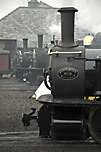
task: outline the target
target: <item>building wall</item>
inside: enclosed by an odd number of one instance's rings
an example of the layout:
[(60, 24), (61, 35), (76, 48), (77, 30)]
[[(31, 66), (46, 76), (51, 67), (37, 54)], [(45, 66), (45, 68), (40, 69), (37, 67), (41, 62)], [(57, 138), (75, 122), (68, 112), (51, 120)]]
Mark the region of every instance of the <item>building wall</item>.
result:
[[(22, 39), (24, 38), (28, 38), (29, 42), (28, 46), (31, 47), (37, 47), (38, 43), (37, 41), (38, 39), (37, 35), (39, 34), (43, 34), (44, 45), (49, 44), (51, 40), (53, 35), (56, 34), (54, 31), (52, 31), (51, 27), (54, 25), (58, 26), (59, 24), (59, 15), (57, 15), (57, 9), (49, 8), (35, 8), (25, 7), (21, 7), (19, 8), (18, 8), (5, 17), (0, 21), (0, 39), (17, 39), (17, 45), (18, 47), (22, 47)], [(57, 36), (58, 37), (59, 37), (58, 33)]]
[[(28, 39), (28, 47), (38, 47), (38, 35), (42, 35), (43, 33), (43, 46), (45, 46), (49, 44), (53, 38), (53, 35), (55, 35), (55, 38), (59, 40), (60, 38), (61, 40), (61, 30), (60, 23), (61, 21), (59, 13), (58, 15), (57, 12), (58, 8), (53, 8), (50, 6), (40, 1), (39, 3), (37, 0), (32, 0), (28, 2), (28, 7), (20, 7), (15, 10), (0, 20), (0, 39), (16, 39), (17, 41), (17, 47), (23, 47), (23, 39)], [(76, 24), (75, 29), (75, 39), (81, 39), (89, 32), (82, 29), (80, 29)], [(68, 3), (68, 7), (69, 5), (69, 0), (66, 4)], [(76, 19), (77, 20), (78, 20), (77, 16)], [(72, 2), (71, 0), (70, 5)]]

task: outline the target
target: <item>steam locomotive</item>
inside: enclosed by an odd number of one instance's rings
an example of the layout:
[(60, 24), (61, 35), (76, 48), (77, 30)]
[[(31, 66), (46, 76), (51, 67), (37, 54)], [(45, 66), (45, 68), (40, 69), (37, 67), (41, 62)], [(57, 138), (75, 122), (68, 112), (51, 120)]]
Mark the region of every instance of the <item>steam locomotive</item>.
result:
[[(50, 49), (48, 53), (50, 57), (49, 58), (49, 64), (48, 71), (44, 72), (45, 79), (44, 80), (45, 85), (51, 92), (51, 94), (45, 94), (40, 96), (37, 100), (44, 105), (40, 109), (38, 113), (38, 122), (39, 126), (40, 136), (49, 137), (57, 139), (76, 140), (86, 140), (91, 137), (100, 144), (101, 142), (101, 123), (100, 119), (101, 115), (101, 52), (92, 50), (89, 51), (85, 50), (84, 46), (78, 46), (74, 41), (74, 22), (75, 14), (78, 10), (72, 7), (66, 7), (58, 10), (61, 14), (61, 29), (62, 37), (61, 35), (62, 42), (61, 47), (57, 45)], [(47, 81), (49, 77), (49, 83)]]
[[(21, 81), (26, 80), (24, 81), (28, 81), (31, 85), (35, 84), (33, 85), (39, 85), (40, 83), (43, 79), (43, 68), (46, 68), (48, 64), (48, 56), (47, 51), (48, 53), (48, 48), (41, 48), (43, 47), (39, 48), (40, 47), (36, 48), (30, 48), (22, 46), (24, 47), (22, 48), (18, 48), (14, 62), (15, 68), (16, 78)], [(29, 40), (27, 39), (23, 39), (23, 41), (25, 40)]]

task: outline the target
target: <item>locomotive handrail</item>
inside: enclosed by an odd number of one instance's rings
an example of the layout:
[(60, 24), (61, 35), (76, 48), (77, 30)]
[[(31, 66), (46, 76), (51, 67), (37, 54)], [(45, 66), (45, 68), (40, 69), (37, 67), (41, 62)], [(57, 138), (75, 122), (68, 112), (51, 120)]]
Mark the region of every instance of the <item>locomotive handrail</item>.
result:
[(61, 52), (58, 51), (54, 52), (48, 52), (49, 55), (56, 54), (82, 54), (82, 51), (69, 52)]

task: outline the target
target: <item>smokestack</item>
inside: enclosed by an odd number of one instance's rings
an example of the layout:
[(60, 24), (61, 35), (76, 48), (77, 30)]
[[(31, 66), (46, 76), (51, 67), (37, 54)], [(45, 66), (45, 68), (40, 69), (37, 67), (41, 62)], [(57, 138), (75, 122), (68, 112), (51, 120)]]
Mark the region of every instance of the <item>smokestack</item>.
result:
[(64, 47), (73, 46), (74, 44), (74, 18), (75, 12), (79, 11), (78, 10), (72, 7), (67, 7), (69, 8), (62, 8), (57, 11), (61, 13), (61, 34), (62, 44)]
[(24, 38), (23, 41), (23, 49), (27, 49), (28, 47), (28, 39)]
[(38, 37), (38, 48), (42, 48), (43, 46), (43, 34), (39, 34)]

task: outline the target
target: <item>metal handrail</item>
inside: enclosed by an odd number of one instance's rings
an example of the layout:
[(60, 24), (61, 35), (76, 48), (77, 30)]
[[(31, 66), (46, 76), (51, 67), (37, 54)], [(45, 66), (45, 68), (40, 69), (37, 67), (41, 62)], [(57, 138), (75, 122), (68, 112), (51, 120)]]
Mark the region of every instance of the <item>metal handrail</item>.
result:
[(58, 52), (60, 51), (50, 52), (49, 50), (48, 54), (50, 55), (55, 54), (82, 54), (82, 51), (69, 52)]

